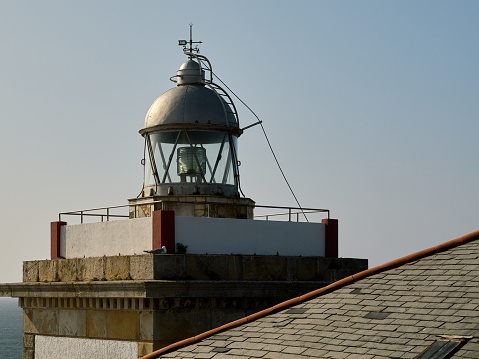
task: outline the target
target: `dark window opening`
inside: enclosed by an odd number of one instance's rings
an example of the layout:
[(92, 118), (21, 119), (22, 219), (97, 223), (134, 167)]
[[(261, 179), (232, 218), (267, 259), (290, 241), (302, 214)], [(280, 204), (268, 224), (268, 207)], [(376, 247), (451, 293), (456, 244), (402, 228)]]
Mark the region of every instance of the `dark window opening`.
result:
[(469, 338), (443, 338), (436, 341), (427, 348), (422, 353), (415, 357), (415, 359), (446, 359), (451, 357)]

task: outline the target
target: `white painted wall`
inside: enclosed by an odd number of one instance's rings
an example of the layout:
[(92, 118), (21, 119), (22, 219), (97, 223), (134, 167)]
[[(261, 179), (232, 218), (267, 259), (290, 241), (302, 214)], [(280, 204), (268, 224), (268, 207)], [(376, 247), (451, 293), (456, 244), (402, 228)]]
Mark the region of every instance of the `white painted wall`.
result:
[[(279, 255), (304, 256), (324, 256), (325, 236), (325, 225), (321, 223), (299, 223), (295, 222), (231, 219), (177, 216), (175, 220), (176, 241), (188, 245), (188, 254), (238, 254)], [(143, 254), (145, 250), (152, 250), (152, 217), (96, 223), (63, 226), (61, 230), (60, 249), (61, 255), (66, 258), (75, 258)]]
[(175, 219), (175, 233), (176, 241), (188, 245), (187, 253), (194, 254), (247, 254), (268, 255), (278, 255), (300, 256), (325, 256), (325, 225), (321, 223), (298, 223), (294, 222), (233, 219), (194, 217), (177, 217)]
[(143, 254), (143, 250), (152, 250), (152, 217), (93, 223), (63, 226), (60, 233), (60, 254), (66, 258), (73, 258), (107, 256)]
[(134, 359), (138, 358), (138, 343), (129, 341), (89, 339), (63, 337), (43, 336), (37, 335), (35, 338), (35, 359), (63, 359), (67, 358), (72, 359), (109, 359), (113, 358), (118, 359)]

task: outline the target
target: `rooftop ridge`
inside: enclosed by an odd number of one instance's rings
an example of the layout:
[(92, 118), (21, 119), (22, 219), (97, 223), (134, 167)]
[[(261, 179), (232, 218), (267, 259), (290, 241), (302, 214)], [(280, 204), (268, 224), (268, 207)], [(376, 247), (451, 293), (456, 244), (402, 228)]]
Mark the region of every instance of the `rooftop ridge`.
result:
[(301, 296), (293, 298), (261, 311), (210, 330), (192, 337), (174, 343), (144, 356), (138, 359), (153, 359), (165, 353), (200, 341), (206, 338), (225, 330), (230, 329), (266, 316), (269, 314), (277, 312), (318, 296), (343, 287), (359, 280), (380, 272), (397, 267), (406, 263), (444, 251), (471, 241), (479, 239), (479, 231), (475, 231), (457, 238), (443, 243), (411, 254), (366, 270), (340, 280), (329, 285), (307, 293)]

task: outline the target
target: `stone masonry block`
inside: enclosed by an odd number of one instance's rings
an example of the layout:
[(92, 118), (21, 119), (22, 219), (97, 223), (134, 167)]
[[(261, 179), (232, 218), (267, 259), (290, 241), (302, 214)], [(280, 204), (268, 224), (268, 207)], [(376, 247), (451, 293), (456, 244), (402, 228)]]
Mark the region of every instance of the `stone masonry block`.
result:
[(300, 267), (302, 263), (297, 263), (299, 262), (297, 257), (287, 257), (286, 260), (287, 264), (286, 265), (287, 276), (286, 280), (291, 281), (297, 281), (298, 277), (298, 267)]
[(153, 268), (154, 260), (154, 254), (146, 254), (144, 255), (138, 255), (130, 257), (130, 277), (134, 280), (147, 280), (154, 279), (154, 266)]
[(105, 276), (104, 269), (104, 257), (96, 257), (92, 258), (81, 258), (77, 259), (77, 264), (78, 280), (83, 281), (90, 281), (95, 278), (100, 279)]
[(150, 340), (150, 341), (154, 339), (154, 330), (153, 332), (154, 324), (154, 316), (152, 311), (144, 311), (140, 312), (140, 339), (143, 340)]
[(70, 336), (86, 336), (86, 310), (70, 309), (64, 309), (59, 311), (58, 318), (59, 335)]
[(35, 335), (31, 334), (24, 334), (23, 337), (23, 347), (26, 349), (34, 349), (35, 339)]
[(301, 263), (297, 267), (297, 280), (304, 281), (312, 280), (316, 281), (320, 281), (325, 280), (325, 274), (327, 270), (330, 259), (323, 258), (309, 257), (301, 258)]
[(77, 281), (78, 279), (78, 271), (77, 260), (75, 259), (59, 259), (61, 260), (57, 260), (57, 267), (58, 277), (60, 281), (65, 282), (70, 282)]
[(279, 256), (242, 256), (243, 274), (243, 280), (286, 280), (287, 266), (287, 258)]
[(214, 260), (212, 260), (213, 256), (185, 256), (186, 266), (186, 271), (191, 279), (198, 280), (239, 280), (240, 276), (239, 273), (231, 273), (234, 277), (229, 278), (230, 273), (228, 264), (232, 261), (229, 256), (214, 256)]
[(138, 345), (138, 357), (142, 357), (153, 352), (154, 351), (153, 346), (154, 348), (153, 342), (139, 342)]
[(169, 342), (168, 344), (190, 337), (197, 335), (213, 328), (211, 324), (211, 315), (213, 311), (212, 309), (198, 309), (190, 311), (180, 311), (176, 312), (168, 311), (155, 311), (154, 332), (157, 337)]
[(23, 309), (23, 332), (26, 333), (37, 334), (58, 335), (58, 310), (50, 309)]
[(38, 331), (35, 327), (33, 323), (33, 310), (31, 309), (24, 309), (22, 314), (23, 324), (23, 331), (25, 336), (26, 334), (24, 333), (34, 333), (34, 334), (38, 333)]
[(151, 353), (167, 345), (160, 341), (140, 341), (142, 342), (138, 342), (138, 357), (141, 357)]
[(22, 358), (23, 359), (34, 359), (35, 357), (35, 351), (32, 349), (23, 349)]
[(38, 282), (39, 278), (39, 261), (24, 261), (23, 264), (23, 282)]
[(186, 258), (189, 255), (155, 255), (153, 261), (154, 259), (154, 279), (159, 280), (166, 279), (170, 280), (181, 279), (191, 279), (187, 277), (186, 264)]
[(112, 339), (127, 340), (140, 340), (140, 316), (138, 311), (126, 311), (112, 310), (110, 311), (106, 311), (106, 324), (107, 334), (108, 338)]
[(50, 309), (33, 309), (34, 314), (33, 317), (33, 322), (35, 326), (38, 330), (40, 334), (47, 334), (58, 335), (58, 310)]
[(58, 281), (57, 264), (59, 260), (45, 260), (39, 262), (39, 281), (42, 282), (51, 282)]
[(86, 336), (89, 338), (107, 338), (107, 332), (105, 322), (106, 324), (106, 311), (98, 310), (88, 310), (86, 313)]
[(129, 269), (130, 264), (128, 256), (117, 256), (113, 257), (104, 257), (104, 274), (106, 279), (109, 280), (122, 279), (126, 278), (130, 276), (130, 267)]

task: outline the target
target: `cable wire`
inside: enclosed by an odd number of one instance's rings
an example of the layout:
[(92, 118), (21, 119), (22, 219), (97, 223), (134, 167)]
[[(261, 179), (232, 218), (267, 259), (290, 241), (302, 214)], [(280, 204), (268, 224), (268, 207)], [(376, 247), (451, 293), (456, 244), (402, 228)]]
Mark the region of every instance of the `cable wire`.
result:
[(266, 140), (278, 167), (287, 185), (297, 204), (307, 222), (309, 221), (292, 188), (287, 179), (283, 170), (282, 169), (273, 149), (261, 120), (259, 118), (251, 108), (240, 98), (236, 94), (219, 78), (217, 74), (211, 71), (216, 78), (243, 104), (257, 119), (261, 127)]

